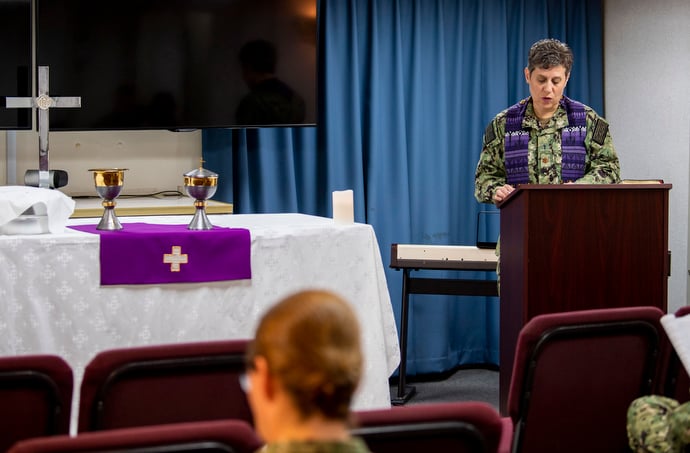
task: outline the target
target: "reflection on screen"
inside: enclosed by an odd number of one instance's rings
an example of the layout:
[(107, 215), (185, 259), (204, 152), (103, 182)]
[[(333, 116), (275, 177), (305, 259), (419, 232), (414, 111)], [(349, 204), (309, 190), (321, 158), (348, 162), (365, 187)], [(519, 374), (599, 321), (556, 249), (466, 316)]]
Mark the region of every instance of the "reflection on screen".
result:
[[(82, 96), (82, 109), (70, 111), (51, 111), (51, 130), (123, 129), (171, 129), (275, 125), (312, 125), (316, 123), (316, 0), (98, 0), (37, 0), (37, 64), (50, 66), (50, 91), (51, 95)], [(269, 43), (275, 53), (270, 78), (263, 67), (253, 70), (240, 57), (242, 47), (254, 42)]]

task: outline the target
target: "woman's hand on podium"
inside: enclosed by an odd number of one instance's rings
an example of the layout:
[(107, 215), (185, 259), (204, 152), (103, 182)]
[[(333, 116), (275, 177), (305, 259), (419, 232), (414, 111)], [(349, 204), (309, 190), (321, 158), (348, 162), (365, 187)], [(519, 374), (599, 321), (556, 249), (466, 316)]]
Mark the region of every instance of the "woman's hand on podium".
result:
[(514, 187), (508, 184), (505, 184), (497, 189), (494, 193), (493, 200), (495, 204), (498, 204), (504, 200), (514, 189)]

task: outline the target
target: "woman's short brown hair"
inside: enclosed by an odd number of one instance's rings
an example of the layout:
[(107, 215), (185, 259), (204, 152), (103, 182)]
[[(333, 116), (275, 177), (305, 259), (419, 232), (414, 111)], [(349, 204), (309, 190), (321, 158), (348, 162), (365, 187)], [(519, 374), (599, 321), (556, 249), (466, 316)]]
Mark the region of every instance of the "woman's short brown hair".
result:
[(268, 364), (269, 373), (278, 378), (293, 400), (303, 418), (317, 413), (327, 418), (348, 420), (352, 396), (361, 378), (363, 362), (358, 321), (352, 307), (337, 295), (327, 291), (311, 290), (297, 293), (283, 300), (274, 306), (262, 317), (253, 342), (248, 351), (247, 358), (249, 367), (255, 356), (263, 356)]
[(531, 74), (534, 69), (538, 67), (543, 69), (547, 69), (561, 65), (565, 68), (566, 75), (570, 74), (573, 63), (573, 55), (571, 49), (564, 43), (556, 39), (543, 39), (536, 42), (531, 46), (528, 57), (528, 69)]

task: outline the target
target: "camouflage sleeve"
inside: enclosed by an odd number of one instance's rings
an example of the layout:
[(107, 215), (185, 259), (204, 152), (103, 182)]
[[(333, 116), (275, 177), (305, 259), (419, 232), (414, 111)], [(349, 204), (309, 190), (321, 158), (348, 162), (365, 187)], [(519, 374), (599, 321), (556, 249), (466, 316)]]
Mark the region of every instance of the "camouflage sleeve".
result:
[(690, 402), (685, 402), (673, 411), (670, 416), (670, 436), (674, 444), (681, 448), (681, 452), (683, 447), (687, 449), (688, 445), (690, 445)]
[(483, 139), (483, 145), (475, 173), (475, 189), (474, 194), (477, 201), (481, 203), (493, 203), (493, 196), (496, 189), (507, 182), (504, 158), (504, 146), (505, 124), (504, 116), (500, 114), (490, 122), (485, 131)]
[(618, 157), (614, 148), (613, 143), (609, 129), (609, 124), (592, 110), (587, 108), (587, 133), (585, 139), (585, 147), (587, 151), (587, 161), (585, 175), (575, 182), (585, 184), (611, 184), (620, 182), (620, 165)]
[(627, 414), (627, 430), (629, 445), (633, 452), (665, 453), (682, 451), (683, 447), (690, 443), (690, 402), (680, 405), (676, 400), (658, 395), (651, 395), (638, 398), (630, 404)]

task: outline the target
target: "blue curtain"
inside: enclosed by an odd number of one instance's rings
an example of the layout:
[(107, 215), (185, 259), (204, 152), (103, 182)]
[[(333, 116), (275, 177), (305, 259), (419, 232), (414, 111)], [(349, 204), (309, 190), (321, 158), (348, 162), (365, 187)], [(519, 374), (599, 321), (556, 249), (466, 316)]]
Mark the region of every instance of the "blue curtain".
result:
[[(571, 45), (576, 60), (566, 94), (603, 112), (602, 0), (321, 0), (319, 6), (319, 61), (320, 95), (318, 127), (215, 130), (203, 131), (203, 152), (206, 167), (221, 174), (216, 199), (233, 202), (236, 213), (296, 212), (330, 217), (332, 190), (354, 189), (356, 221), (370, 223), (375, 229), (385, 264), (389, 261), (391, 243), (458, 245), (475, 244), (478, 211), (496, 209), (492, 206), (478, 204), (473, 197), (474, 173), (486, 124), (499, 111), (529, 95), (522, 73), (530, 44), (543, 37), (555, 37)], [(413, 374), (441, 372), (462, 364), (498, 364), (498, 298), (489, 298), (412, 295), (409, 329), (408, 372)], [(393, 309), (399, 322), (402, 273), (386, 268)], [(478, 272), (462, 277), (495, 278), (494, 274)], [(497, 220), (481, 226), (498, 232)], [(435, 277), (458, 275), (454, 273), (427, 272)]]

